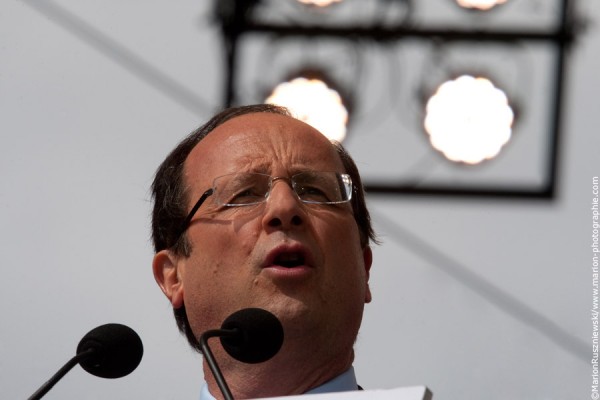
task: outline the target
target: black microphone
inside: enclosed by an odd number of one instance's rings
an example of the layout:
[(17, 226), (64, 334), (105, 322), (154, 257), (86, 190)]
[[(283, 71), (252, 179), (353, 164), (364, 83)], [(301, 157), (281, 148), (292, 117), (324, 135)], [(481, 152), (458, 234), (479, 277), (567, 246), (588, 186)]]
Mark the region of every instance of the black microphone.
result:
[(227, 318), (223, 323), (221, 329), (226, 330), (237, 330), (238, 334), (234, 335), (221, 336), (220, 340), (223, 347), (230, 356), (245, 363), (260, 363), (268, 360), (274, 356), (280, 349), (283, 343), (284, 333), (281, 322), (271, 313), (265, 310), (257, 308), (247, 308), (234, 313)]
[(230, 356), (245, 363), (260, 363), (268, 360), (277, 354), (283, 343), (284, 333), (281, 323), (272, 313), (260, 308), (247, 308), (238, 311), (229, 316), (218, 330), (210, 330), (202, 334), (199, 340), (202, 352), (217, 383), (223, 395), (226, 400), (233, 400), (232, 395), (224, 378), (208, 345), (208, 339), (212, 337), (219, 337), (223, 347)]
[(28, 400), (38, 400), (43, 396), (68, 372), (79, 363), (84, 370), (96, 376), (113, 379), (125, 376), (132, 372), (139, 364), (143, 355), (143, 346), (140, 338), (135, 331), (124, 325), (112, 323), (97, 327), (86, 334), (79, 343), (77, 349), (77, 354), (70, 360), (51, 378), (38, 389)]

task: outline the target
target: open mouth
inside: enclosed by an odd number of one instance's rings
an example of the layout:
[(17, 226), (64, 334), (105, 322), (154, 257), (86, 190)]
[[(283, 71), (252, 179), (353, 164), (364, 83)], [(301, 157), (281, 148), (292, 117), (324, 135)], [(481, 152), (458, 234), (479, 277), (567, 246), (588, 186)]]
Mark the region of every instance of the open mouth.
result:
[(302, 253), (296, 252), (291, 252), (289, 253), (282, 253), (277, 255), (273, 261), (273, 265), (279, 266), (287, 268), (293, 268), (298, 266), (305, 265), (305, 257)]
[(314, 274), (315, 268), (315, 261), (309, 248), (297, 242), (287, 243), (275, 247), (269, 252), (263, 265), (266, 270), (266, 273), (271, 279), (297, 282), (301, 282)]

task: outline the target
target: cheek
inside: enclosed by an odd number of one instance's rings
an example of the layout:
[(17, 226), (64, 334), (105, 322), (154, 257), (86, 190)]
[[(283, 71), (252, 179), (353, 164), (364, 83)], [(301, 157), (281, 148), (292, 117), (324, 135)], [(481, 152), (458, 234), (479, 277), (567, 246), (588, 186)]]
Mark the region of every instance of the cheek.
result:
[(362, 255), (360, 240), (360, 236), (358, 228), (353, 217), (348, 217), (329, 220), (325, 219), (318, 221), (318, 228), (316, 229), (320, 237), (321, 243), (326, 243), (330, 251), (334, 250), (333, 253), (325, 253), (328, 254), (333, 254), (339, 257), (355, 259), (358, 255), (362, 261)]
[(322, 254), (326, 257), (326, 261), (329, 266), (331, 275), (329, 280), (330, 284), (338, 286), (343, 286), (354, 293), (358, 290), (364, 290), (366, 279), (366, 272), (364, 262), (363, 251), (360, 241), (360, 237), (357, 226), (352, 217), (341, 220), (333, 221), (321, 221), (319, 232)]
[(243, 230), (235, 233), (231, 228), (225, 229), (221, 228), (208, 237), (204, 245), (197, 246), (198, 251), (196, 264), (196, 268), (202, 269), (204, 272), (199, 275), (196, 284), (203, 285), (210, 285), (221, 286), (221, 290), (226, 290), (233, 284), (235, 279), (240, 277), (242, 271), (245, 271), (251, 258), (253, 250), (255, 246), (258, 235), (256, 233), (250, 232), (243, 234)]
[[(236, 241), (235, 244), (243, 246), (246, 251), (251, 251), (260, 235), (261, 227), (261, 219), (260, 219), (262, 207), (251, 208), (247, 210), (242, 206), (239, 213), (232, 219), (231, 225), (232, 231), (230, 235)], [(247, 249), (249, 245), (251, 249)]]
[(250, 293), (254, 283), (251, 275), (253, 270), (247, 266), (252, 261), (252, 253), (260, 234), (255, 221), (242, 218), (238, 218), (231, 220), (224, 219), (207, 221), (201, 229), (195, 230), (190, 233), (190, 240), (193, 244), (191, 255), (186, 266), (184, 277), (184, 301), (191, 326), (196, 334), (219, 327), (223, 320), (232, 312), (242, 307), (239, 303), (245, 303), (243, 293)]
[(235, 259), (239, 266), (240, 267), (248, 262), (252, 258), (257, 242), (260, 237), (260, 231), (258, 221), (252, 221), (242, 224), (234, 224), (234, 230), (230, 236), (230, 240), (227, 242), (228, 250)]
[(235, 209), (228, 213), (222, 213), (221, 218), (208, 221), (200, 232), (190, 238), (193, 244), (193, 252), (198, 252), (205, 259), (207, 263), (213, 263), (218, 260), (226, 260), (229, 255), (233, 255), (248, 254), (252, 249), (259, 235), (257, 227), (257, 219), (246, 213), (240, 213)]

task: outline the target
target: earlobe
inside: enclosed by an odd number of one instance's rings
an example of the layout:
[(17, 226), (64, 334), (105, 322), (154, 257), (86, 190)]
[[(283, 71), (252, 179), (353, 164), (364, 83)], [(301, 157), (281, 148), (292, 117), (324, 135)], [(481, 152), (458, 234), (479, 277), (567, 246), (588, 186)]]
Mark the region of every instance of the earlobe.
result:
[(155, 279), (157, 283), (165, 295), (170, 301), (174, 309), (180, 308), (183, 304), (183, 295), (184, 291), (183, 287), (183, 283), (179, 269), (178, 257), (168, 250), (163, 250), (155, 254), (152, 266)]
[(363, 258), (366, 278), (365, 281), (366, 288), (365, 289), (365, 303), (369, 303), (372, 301), (372, 297), (369, 285), (370, 270), (371, 268), (373, 257), (371, 248), (367, 245), (363, 250)]

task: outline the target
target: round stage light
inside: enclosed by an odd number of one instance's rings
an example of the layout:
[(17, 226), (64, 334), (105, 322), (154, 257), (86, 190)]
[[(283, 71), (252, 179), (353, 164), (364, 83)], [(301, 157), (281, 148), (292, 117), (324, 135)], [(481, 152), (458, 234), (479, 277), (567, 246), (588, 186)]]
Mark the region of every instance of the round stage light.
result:
[(332, 5), (332, 4), (341, 2), (343, 0), (296, 0), (303, 4), (319, 7), (326, 7)]
[(424, 125), (432, 146), (450, 160), (470, 164), (476, 164), (496, 156), (511, 137), (514, 114), (512, 109), (504, 92), (494, 86), (492, 82), (485, 78), (464, 75), (454, 80), (445, 82), (441, 85), (427, 103)]
[(464, 8), (485, 11), (489, 10), (498, 5), (506, 3), (507, 0), (456, 0), (459, 6)]
[(295, 117), (313, 126), (330, 139), (342, 142), (346, 136), (348, 117), (348, 112), (339, 93), (327, 85), (324, 81), (317, 79), (308, 79), (301, 76), (290, 81), (279, 84), (264, 102), (280, 105), (288, 108)]

